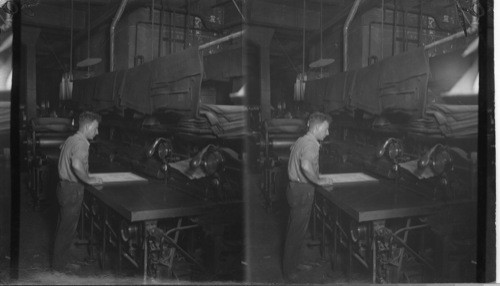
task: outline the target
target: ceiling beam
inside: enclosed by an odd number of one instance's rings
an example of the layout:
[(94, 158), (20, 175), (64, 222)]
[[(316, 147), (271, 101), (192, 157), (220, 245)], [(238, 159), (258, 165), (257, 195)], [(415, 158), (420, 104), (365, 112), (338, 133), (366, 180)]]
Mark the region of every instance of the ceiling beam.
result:
[[(44, 28), (44, 27), (62, 29), (71, 29), (71, 9), (65, 8), (58, 6), (47, 5), (43, 4), (32, 8), (34, 14), (33, 18), (27, 15), (23, 15), (22, 20), (22, 24)], [(81, 30), (85, 29), (85, 23), (86, 13), (75, 9), (73, 12), (73, 24), (74, 30)]]

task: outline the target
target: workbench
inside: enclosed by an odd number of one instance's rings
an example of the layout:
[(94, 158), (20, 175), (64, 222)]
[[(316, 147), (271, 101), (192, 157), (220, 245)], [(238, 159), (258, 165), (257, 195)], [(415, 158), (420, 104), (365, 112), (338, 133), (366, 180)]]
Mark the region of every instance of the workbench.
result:
[[(125, 258), (139, 270), (142, 264), (143, 278), (155, 276), (157, 265), (167, 266), (170, 275), (175, 262), (174, 255), (179, 254), (192, 264), (197, 266), (202, 272), (206, 272), (205, 267), (177, 242), (181, 231), (200, 227), (197, 217), (216, 212), (221, 212), (236, 207), (242, 207), (234, 201), (225, 203), (204, 201), (184, 193), (162, 181), (150, 181), (136, 182), (116, 183), (92, 186), (86, 185), (86, 198), (82, 207), (81, 224), (81, 232), (85, 233), (85, 229), (89, 230), (89, 245), (97, 245), (101, 261), (107, 247), (111, 244), (118, 249), (118, 265), (121, 270), (122, 258)], [(132, 239), (127, 238), (130, 229), (131, 235), (136, 234), (134, 242), (138, 245), (130, 248)], [(166, 221), (170, 223), (162, 223), (160, 228), (160, 222)], [(142, 248), (142, 254), (136, 251)], [(90, 224), (90, 228), (84, 226)], [(104, 262), (100, 261), (101, 267)], [(121, 220), (121, 224), (116, 222)]]
[(348, 214), (358, 222), (360, 222), (417, 216), (426, 216), (436, 211), (441, 206), (440, 202), (430, 200), (420, 195), (397, 188), (396, 184), (392, 182), (382, 181), (377, 184), (355, 184), (343, 186), (339, 186), (317, 187), (316, 190), (319, 194)]
[[(339, 246), (344, 246), (348, 253), (348, 279), (351, 279), (352, 259), (354, 258), (372, 272), (372, 283), (398, 282), (392, 280), (399, 276), (405, 251), (416, 259), (430, 273), (434, 273), (434, 263), (427, 258), (420, 255), (418, 251), (406, 243), (410, 231), (427, 229), (426, 218), (438, 212), (444, 206), (453, 202), (434, 201), (402, 188), (394, 181), (382, 179), (377, 183), (369, 184), (363, 183), (338, 186), (317, 187), (313, 212), (313, 233), (317, 234), (317, 223), (319, 219), (321, 230), (321, 255), (326, 256), (328, 251), (332, 256), (332, 269), (339, 265), (338, 256)], [(394, 266), (395, 273), (388, 273), (387, 269)], [(394, 252), (395, 248), (399, 249)]]
[(131, 222), (135, 222), (198, 215), (207, 212), (216, 205), (207, 201), (203, 201), (176, 190), (166, 184), (154, 181), (147, 182), (137, 182), (122, 184), (119, 183), (106, 185), (98, 186), (87, 186), (86, 190), (105, 204), (117, 212)]

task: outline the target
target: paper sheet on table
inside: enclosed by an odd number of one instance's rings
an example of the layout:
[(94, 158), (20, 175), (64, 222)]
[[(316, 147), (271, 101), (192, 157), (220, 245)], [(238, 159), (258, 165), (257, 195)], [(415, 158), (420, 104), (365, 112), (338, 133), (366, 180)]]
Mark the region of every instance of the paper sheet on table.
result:
[(99, 173), (89, 174), (90, 177), (94, 177), (101, 178), (103, 182), (103, 184), (110, 183), (132, 182), (145, 182), (149, 181), (147, 179), (130, 172), (114, 172), (110, 173)]
[(322, 174), (321, 177), (323, 177), (328, 178), (331, 182), (332, 183), (328, 185), (344, 184), (353, 183), (378, 182), (378, 179), (372, 177), (364, 173), (358, 173), (349, 173), (327, 174)]
[(198, 179), (202, 178), (206, 176), (205, 172), (199, 167), (195, 168), (190, 168), (190, 163), (192, 159), (185, 159), (187, 160), (180, 161), (173, 163), (169, 163), (169, 166), (177, 170), (186, 176), (190, 179)]

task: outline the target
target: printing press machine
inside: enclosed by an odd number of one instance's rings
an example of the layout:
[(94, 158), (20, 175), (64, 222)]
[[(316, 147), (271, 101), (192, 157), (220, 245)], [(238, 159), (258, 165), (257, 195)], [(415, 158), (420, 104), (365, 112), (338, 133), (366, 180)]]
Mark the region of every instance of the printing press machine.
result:
[(272, 212), (278, 202), (285, 199), (282, 191), (284, 183), (288, 182), (287, 164), (291, 146), (297, 139), (305, 133), (305, 121), (301, 119), (274, 118), (263, 122), (261, 132), (255, 133), (252, 139), (258, 149), (253, 151), (260, 154), (260, 156), (254, 156), (260, 159), (257, 162), (262, 171), (261, 176), (261, 181), (260, 185), (262, 200), (267, 212)]
[(370, 127), (355, 126), (334, 120), (329, 141), (323, 143), (320, 159), (320, 173), (334, 173), (344, 177), (354, 174), (363, 174), (376, 180), (357, 179), (337, 182), (330, 186), (317, 187), (312, 217), (313, 234), (321, 241), (320, 248), (322, 257), (329, 259), (333, 270), (343, 270), (351, 280), (353, 269), (361, 268), (363, 273), (368, 273), (373, 283), (408, 283), (447, 282), (460, 277), (465, 280), (475, 277), (476, 216), (476, 166), (474, 148), (467, 149), (471, 142), (456, 140), (432, 140), (401, 133), (379, 132)]
[(76, 132), (71, 118), (58, 118), (42, 117), (31, 120), (24, 139), (23, 145), (26, 149), (26, 155), (24, 159), (27, 165), (29, 179), (28, 180), (28, 189), (31, 195), (31, 201), (33, 208), (37, 211), (42, 210), (47, 205), (50, 194), (48, 193), (50, 189), (55, 190), (56, 185), (53, 183), (57, 181), (57, 163), (60, 151), (59, 147), (66, 139), (66, 138)]
[[(381, 130), (373, 126), (370, 120), (349, 119), (341, 115), (335, 115), (330, 126), (330, 135), (320, 144), (320, 174), (337, 174), (340, 181), (330, 186), (317, 187), (310, 226), (313, 236), (309, 246), (319, 245), (321, 256), (330, 261), (332, 270), (342, 270), (350, 280), (355, 269), (368, 275), (372, 283), (405, 283), (450, 282), (459, 277), (465, 281), (474, 279), (476, 255), (477, 156), (474, 139), (454, 139), (432, 138), (399, 131)], [(261, 191), (265, 209), (272, 212), (279, 201), (286, 201), (284, 194), (287, 181), (287, 165), (290, 147), (305, 131), (305, 121), (298, 119), (275, 118), (264, 122), (255, 144), (259, 148), (262, 174)]]
[[(97, 250), (97, 256), (102, 266), (106, 268), (107, 259), (106, 255), (114, 252), (120, 268), (124, 259), (136, 269), (140, 269), (145, 277), (159, 278), (165, 277), (195, 280), (212, 279), (242, 279), (241, 261), (243, 253), (243, 215), (241, 181), (241, 165), (232, 149), (220, 146), (215, 142), (197, 142), (193, 139), (188, 143), (174, 134), (166, 132), (149, 132), (142, 126), (138, 131), (131, 125), (114, 124), (110, 123), (103, 128), (102, 137), (109, 139), (94, 143), (95, 153), (105, 163), (93, 169), (91, 173), (110, 171), (106, 165), (116, 163), (129, 167), (132, 172), (145, 176), (149, 181), (122, 185), (104, 184), (102, 191), (92, 187), (87, 188), (88, 194), (82, 215), (81, 232), (90, 237), (91, 249)], [(112, 251), (108, 251), (111, 245)]]

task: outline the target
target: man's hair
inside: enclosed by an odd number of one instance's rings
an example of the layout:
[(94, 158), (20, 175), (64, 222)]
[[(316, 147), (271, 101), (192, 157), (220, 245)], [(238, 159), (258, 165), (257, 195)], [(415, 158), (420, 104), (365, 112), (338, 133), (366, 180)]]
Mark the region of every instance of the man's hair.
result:
[(101, 117), (99, 114), (89, 111), (85, 111), (81, 113), (79, 117), (79, 125), (81, 126), (92, 123), (94, 121), (101, 122)]
[(319, 112), (313, 112), (309, 117), (307, 125), (310, 131), (315, 126), (321, 124), (326, 121), (327, 122), (330, 124), (331, 120), (332, 120), (330, 115)]

